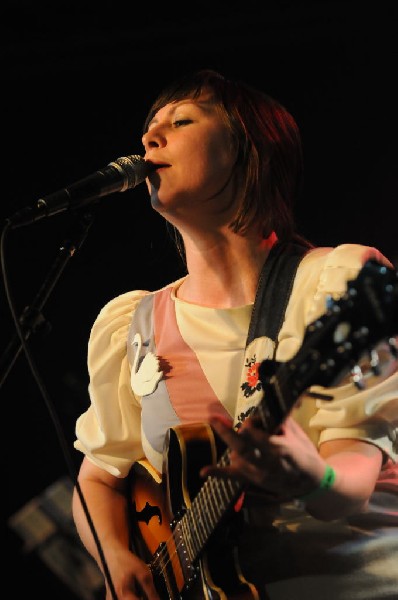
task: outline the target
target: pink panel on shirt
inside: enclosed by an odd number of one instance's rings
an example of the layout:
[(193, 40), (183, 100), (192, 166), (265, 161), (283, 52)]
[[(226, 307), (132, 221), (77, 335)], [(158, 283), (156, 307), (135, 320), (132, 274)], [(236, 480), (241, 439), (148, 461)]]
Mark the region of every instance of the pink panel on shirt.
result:
[(182, 338), (177, 324), (175, 312), (175, 304), (171, 297), (171, 287), (155, 294), (154, 301), (154, 334), (156, 346), (156, 353), (160, 360), (166, 359), (171, 368), (166, 377), (165, 382), (173, 408), (182, 422), (202, 422), (207, 421), (210, 415), (218, 414), (229, 418), (228, 413), (215, 394), (206, 377), (195, 354)]

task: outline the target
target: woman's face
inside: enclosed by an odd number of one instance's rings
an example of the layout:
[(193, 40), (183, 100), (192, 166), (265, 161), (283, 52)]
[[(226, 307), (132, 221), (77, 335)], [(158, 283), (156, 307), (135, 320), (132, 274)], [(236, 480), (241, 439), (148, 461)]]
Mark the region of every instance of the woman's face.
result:
[(145, 159), (159, 166), (147, 179), (152, 206), (167, 219), (177, 226), (193, 220), (210, 224), (209, 219), (229, 222), (235, 210), (235, 200), (233, 172), (236, 160), (236, 152), (230, 132), (209, 96), (203, 94), (195, 100), (189, 99), (167, 104), (156, 113), (142, 139), (145, 150)]

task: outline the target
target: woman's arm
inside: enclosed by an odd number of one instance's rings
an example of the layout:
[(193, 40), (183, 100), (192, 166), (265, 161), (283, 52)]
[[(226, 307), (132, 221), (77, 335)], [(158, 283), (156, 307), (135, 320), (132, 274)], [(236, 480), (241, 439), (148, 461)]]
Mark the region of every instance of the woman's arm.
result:
[[(81, 466), (78, 479), (83, 496), (85, 500), (101, 545), (116, 595), (118, 600), (138, 600), (142, 595), (142, 591), (149, 600), (159, 600), (149, 568), (143, 561), (131, 552), (129, 544), (129, 523), (127, 509), (127, 500), (125, 492), (125, 480), (115, 477), (92, 463), (85, 456)], [(104, 573), (104, 569), (99, 552), (82, 506), (80, 497), (75, 487), (72, 504), (73, 516), (77, 530), (84, 546), (96, 561), (104, 575), (108, 600), (112, 598), (110, 587)]]
[(371, 494), (374, 490), (382, 465), (382, 452), (377, 446), (360, 440), (350, 439), (343, 439), (325, 442), (321, 445), (319, 453), (326, 463), (332, 467), (336, 474), (336, 479), (331, 489), (319, 495), (309, 499), (306, 503), (306, 508), (308, 512), (318, 519), (329, 520), (354, 513), (363, 511), (366, 507)]
[[(239, 432), (233, 430), (230, 423), (218, 417), (213, 419), (211, 424), (230, 449), (230, 465), (226, 467), (209, 466), (202, 469), (202, 476), (212, 475), (218, 477), (234, 477), (246, 484), (253, 485), (262, 490), (264, 497), (275, 502), (282, 502), (294, 499), (305, 499), (307, 513), (321, 520), (331, 520), (364, 510), (376, 483), (382, 464), (382, 451), (375, 445), (355, 439), (344, 439), (324, 442), (318, 450), (303, 430), (292, 418), (288, 417), (277, 435), (268, 435), (254, 418), (246, 419)], [(329, 489), (314, 493), (318, 489), (328, 466), (333, 468), (335, 475), (333, 484)]]

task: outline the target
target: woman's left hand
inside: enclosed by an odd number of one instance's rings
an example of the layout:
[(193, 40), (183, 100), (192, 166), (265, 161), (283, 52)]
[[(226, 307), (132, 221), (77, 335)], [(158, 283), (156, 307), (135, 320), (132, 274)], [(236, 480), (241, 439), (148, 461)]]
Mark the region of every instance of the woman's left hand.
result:
[(229, 448), (229, 454), (230, 462), (228, 466), (211, 465), (204, 467), (201, 471), (202, 477), (211, 476), (222, 478), (234, 478), (246, 485), (250, 484), (260, 488), (265, 495), (278, 502), (285, 501), (305, 494), (318, 486), (324, 475), (326, 464), (314, 445), (299, 425), (290, 416), (286, 419), (277, 434), (269, 435), (262, 427), (258, 417), (248, 417), (243, 423), (239, 430), (234, 430), (232, 422), (220, 417), (216, 417), (209, 421), (214, 430)]

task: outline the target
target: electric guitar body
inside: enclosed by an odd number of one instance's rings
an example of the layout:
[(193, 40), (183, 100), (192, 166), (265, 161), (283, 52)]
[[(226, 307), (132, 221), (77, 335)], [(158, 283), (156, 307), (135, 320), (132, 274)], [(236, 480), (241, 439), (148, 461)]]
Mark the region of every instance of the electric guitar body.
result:
[[(216, 440), (210, 427), (205, 424), (198, 424), (178, 426), (170, 429), (165, 447), (163, 478), (155, 471), (147, 461), (140, 461), (134, 465), (131, 474), (133, 548), (137, 554), (151, 565), (156, 588), (162, 599), (213, 600), (258, 600), (260, 596), (254, 585), (247, 581), (240, 570), (236, 547), (237, 538), (241, 524), (241, 514), (232, 508), (228, 520), (223, 520), (217, 528), (217, 535), (212, 535), (208, 541), (202, 511), (214, 510), (214, 498), (210, 498), (189, 519), (190, 532), (183, 528), (181, 537), (175, 526), (192, 506), (192, 502), (204, 484), (198, 473), (202, 466), (216, 463), (222, 449), (220, 442)], [(206, 538), (206, 548), (196, 560), (196, 553), (191, 544), (200, 543)]]

